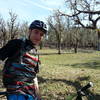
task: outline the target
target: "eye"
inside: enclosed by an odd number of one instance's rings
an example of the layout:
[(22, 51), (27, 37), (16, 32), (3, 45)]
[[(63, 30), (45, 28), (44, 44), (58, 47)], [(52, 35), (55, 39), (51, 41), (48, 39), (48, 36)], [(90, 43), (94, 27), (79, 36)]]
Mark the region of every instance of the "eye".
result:
[(39, 33), (37, 29), (34, 30), (35, 33)]
[(40, 36), (43, 36), (44, 34), (45, 33), (40, 30), (36, 29), (34, 30), (35, 34), (40, 34)]

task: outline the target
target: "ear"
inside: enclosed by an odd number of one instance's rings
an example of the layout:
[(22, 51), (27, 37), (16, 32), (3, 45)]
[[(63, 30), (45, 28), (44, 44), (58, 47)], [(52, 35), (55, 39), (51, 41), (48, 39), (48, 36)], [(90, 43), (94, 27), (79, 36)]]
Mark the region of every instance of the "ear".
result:
[(29, 40), (30, 39), (30, 35), (32, 30), (30, 29), (29, 28), (28, 35)]
[(31, 30), (32, 31), (30, 28), (28, 33), (31, 34)]

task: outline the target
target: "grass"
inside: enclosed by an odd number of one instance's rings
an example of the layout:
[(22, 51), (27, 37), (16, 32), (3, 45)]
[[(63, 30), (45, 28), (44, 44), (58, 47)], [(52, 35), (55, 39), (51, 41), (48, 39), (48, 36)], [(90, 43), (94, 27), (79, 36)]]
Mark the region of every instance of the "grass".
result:
[[(99, 100), (100, 98), (100, 52), (93, 52), (89, 53), (76, 53), (78, 54), (70, 53), (58, 55), (57, 54), (49, 55), (41, 55), (40, 57), (42, 64), (41, 63), (40, 73), (38, 75), (39, 79), (39, 83), (42, 97), (44, 100), (65, 100), (65, 97), (69, 94), (75, 93), (77, 89), (86, 84), (90, 81), (92, 81), (94, 83), (94, 87), (90, 89), (90, 91), (89, 92), (95, 96), (96, 100)], [(42, 50), (39, 52), (45, 53), (49, 52), (50, 53), (54, 52), (51, 50)]]
[(66, 96), (76, 93), (76, 90), (86, 84), (91, 81), (94, 83), (94, 87), (89, 90), (90, 93), (95, 96), (96, 100), (100, 100), (100, 52), (95, 51), (86, 53), (86, 52), (84, 53), (80, 52), (76, 54), (69, 52), (71, 53), (66, 53), (59, 55), (57, 54), (57, 50), (45, 49), (38, 51), (41, 53), (48, 54), (46, 55), (40, 55), (40, 59), (42, 63), (40, 69), (40, 73), (38, 74), (39, 82), (40, 89), (43, 100), (65, 100)]

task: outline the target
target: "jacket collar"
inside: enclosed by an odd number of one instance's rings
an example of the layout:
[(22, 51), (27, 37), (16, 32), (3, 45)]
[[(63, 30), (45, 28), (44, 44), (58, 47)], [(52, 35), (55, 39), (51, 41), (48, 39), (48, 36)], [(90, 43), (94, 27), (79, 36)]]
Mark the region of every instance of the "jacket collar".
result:
[(29, 51), (30, 50), (36, 47), (35, 46), (29, 39), (26, 39), (25, 42), (25, 49)]

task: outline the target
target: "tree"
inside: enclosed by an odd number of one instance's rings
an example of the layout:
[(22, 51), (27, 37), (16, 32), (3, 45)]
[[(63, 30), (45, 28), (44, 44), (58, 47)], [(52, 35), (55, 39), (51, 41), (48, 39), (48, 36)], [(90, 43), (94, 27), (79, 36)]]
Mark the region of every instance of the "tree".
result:
[(7, 33), (6, 24), (3, 18), (0, 16), (0, 35), (1, 39), (0, 40), (1, 46), (5, 45), (7, 41)]
[[(93, 29), (98, 29), (98, 23), (100, 19), (100, 10), (96, 10), (98, 9), (99, 6), (100, 8), (100, 1), (96, 0), (65, 0), (65, 3), (68, 8), (71, 8), (69, 9), (71, 12), (70, 14), (64, 13), (59, 11), (60, 15), (62, 16), (66, 16), (71, 17), (74, 22), (74, 23), (76, 26), (79, 25), (81, 25), (79, 26), (87, 29), (91, 29), (95, 30)], [(98, 50), (100, 50), (100, 31), (96, 31), (98, 32)]]
[(54, 13), (52, 17), (51, 15), (48, 19), (48, 22), (49, 28), (50, 26), (53, 31), (54, 29), (54, 33), (56, 33), (52, 35), (54, 36), (55, 34), (56, 37), (57, 44), (58, 50), (58, 54), (61, 54), (61, 45), (63, 37), (62, 39), (63, 34), (62, 36), (64, 30), (64, 26), (63, 19), (60, 15), (59, 17), (59, 12), (58, 11)]
[(19, 28), (20, 32), (19, 33), (20, 37), (24, 37), (24, 38), (28, 37), (28, 30), (29, 32), (28, 22), (26, 21), (27, 22), (23, 22), (20, 26)]
[(7, 24), (8, 25), (9, 39), (10, 41), (10, 39), (14, 39), (18, 37), (19, 29), (19, 23), (15, 22), (17, 21), (17, 14), (16, 14), (11, 11), (9, 12), (10, 18), (10, 19)]

